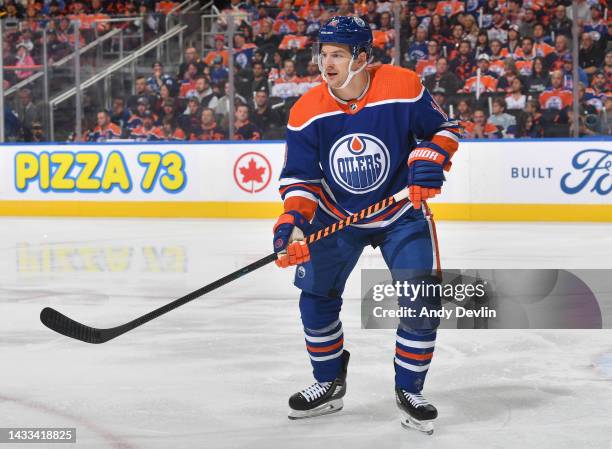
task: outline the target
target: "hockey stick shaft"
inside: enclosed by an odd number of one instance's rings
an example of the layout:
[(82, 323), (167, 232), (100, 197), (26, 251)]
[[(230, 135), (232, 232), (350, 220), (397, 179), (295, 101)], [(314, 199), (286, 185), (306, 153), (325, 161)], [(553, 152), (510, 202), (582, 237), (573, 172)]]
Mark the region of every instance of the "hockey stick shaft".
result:
[[(140, 326), (185, 304), (235, 280), (272, 262), (277, 259), (277, 253), (272, 253), (267, 256), (190, 293), (131, 321), (117, 327), (105, 329), (100, 329), (87, 326), (75, 321), (52, 308), (48, 307), (41, 311), (40, 318), (43, 324), (54, 331), (69, 337), (93, 344), (104, 343)], [(327, 237), (350, 225), (362, 220), (371, 214), (390, 206), (408, 197), (408, 190), (404, 189), (399, 192), (316, 232), (306, 238), (307, 243), (310, 244)]]

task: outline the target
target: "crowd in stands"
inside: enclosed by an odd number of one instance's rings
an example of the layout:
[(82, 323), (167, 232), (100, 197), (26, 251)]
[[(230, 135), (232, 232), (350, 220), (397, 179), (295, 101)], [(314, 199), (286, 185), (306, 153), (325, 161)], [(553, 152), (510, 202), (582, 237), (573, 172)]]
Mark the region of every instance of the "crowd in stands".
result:
[[(322, 81), (317, 63), (312, 62), (311, 48), (319, 27), (334, 15), (359, 15), (367, 20), (374, 32), (373, 64), (398, 63), (417, 72), (436, 101), (449, 115), (461, 121), (467, 138), (555, 137), (572, 135), (574, 126), (578, 127), (580, 135), (610, 134), (612, 123), (612, 26), (604, 0), (578, 0), (576, 18), (569, 0), (528, 0), (368, 1), (283, 0), (249, 1), (216, 2), (221, 12), (208, 34), (207, 51), (201, 56), (193, 45), (185, 49), (184, 62), (176, 67), (165, 67), (157, 61), (151, 68), (150, 73), (135, 80), (135, 95), (114, 98), (111, 111), (98, 111), (96, 123), (81, 138), (92, 141), (123, 138), (139, 140), (183, 140), (270, 139), (283, 138), (289, 109), (301, 94)], [(229, 98), (229, 56), (228, 45), (233, 45), (235, 98)], [(572, 59), (572, 22), (577, 21), (580, 36), (578, 62)], [(573, 88), (579, 91), (580, 113), (578, 121), (572, 116)], [(233, 135), (228, 132), (230, 101), (235, 105)], [(234, 20), (236, 33), (231, 44), (227, 38), (228, 20)], [(399, 29), (400, 59), (396, 61), (396, 29)], [(399, 4), (399, 27), (395, 26), (395, 4)], [(578, 79), (572, 79), (575, 62), (578, 66)]]

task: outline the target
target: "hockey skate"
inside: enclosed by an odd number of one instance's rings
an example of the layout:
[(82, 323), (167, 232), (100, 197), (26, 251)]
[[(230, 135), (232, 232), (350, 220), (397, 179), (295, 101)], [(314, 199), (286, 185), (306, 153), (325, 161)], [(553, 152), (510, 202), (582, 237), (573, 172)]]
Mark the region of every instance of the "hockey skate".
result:
[(437, 409), (431, 404), (419, 393), (411, 393), (396, 386), (396, 400), (401, 416), (401, 423), (404, 428), (414, 429), (429, 435), (433, 434), (434, 428), (433, 421), (437, 416)]
[(291, 409), (288, 418), (292, 420), (308, 418), (339, 412), (343, 407), (343, 397), (346, 391), (346, 382), (347, 368), (350, 355), (348, 351), (344, 350), (341, 356), (342, 362), (342, 367), (339, 376), (332, 382), (316, 383), (291, 396), (289, 400), (289, 405)]

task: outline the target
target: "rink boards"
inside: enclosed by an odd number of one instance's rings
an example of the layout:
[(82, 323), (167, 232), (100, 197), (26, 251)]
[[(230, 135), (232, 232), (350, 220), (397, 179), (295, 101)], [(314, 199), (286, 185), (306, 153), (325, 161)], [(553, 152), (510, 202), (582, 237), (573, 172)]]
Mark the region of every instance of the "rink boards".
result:
[[(96, 144), (37, 144), (3, 145), (0, 151), (0, 215), (27, 216), (193, 217), (270, 218), (281, 210), (278, 192), (278, 178), (284, 162), (284, 142), (162, 143), (115, 142)], [(605, 138), (572, 140), (566, 139), (463, 141), (455, 157), (442, 194), (430, 203), (437, 218), (455, 220), (540, 221), (595, 221), (612, 222), (612, 140)]]

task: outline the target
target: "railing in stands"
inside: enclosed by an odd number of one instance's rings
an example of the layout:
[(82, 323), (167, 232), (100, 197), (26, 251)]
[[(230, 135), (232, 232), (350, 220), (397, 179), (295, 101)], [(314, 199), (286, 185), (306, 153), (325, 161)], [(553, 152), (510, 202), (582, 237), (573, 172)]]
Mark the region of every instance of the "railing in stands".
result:
[(50, 133), (50, 140), (55, 141), (54, 118), (54, 108), (65, 101), (76, 95), (80, 91), (87, 88), (108, 77), (120, 69), (130, 64), (135, 64), (136, 60), (152, 50), (157, 48), (176, 36), (180, 36), (187, 29), (186, 25), (174, 27), (163, 35), (145, 45), (124, 58), (110, 65), (86, 80), (74, 87), (69, 89), (53, 98), (49, 101)]
[[(17, 92), (20, 88), (25, 87), (40, 78), (44, 76), (44, 72), (40, 71), (36, 73), (5, 90), (4, 95), (5, 97)], [(99, 45), (109, 39), (121, 33), (122, 29), (113, 29), (96, 40), (86, 45), (78, 50), (79, 54), (82, 55), (89, 50)], [(77, 52), (74, 52), (51, 64), (50, 67), (54, 69), (60, 68), (73, 59)]]

